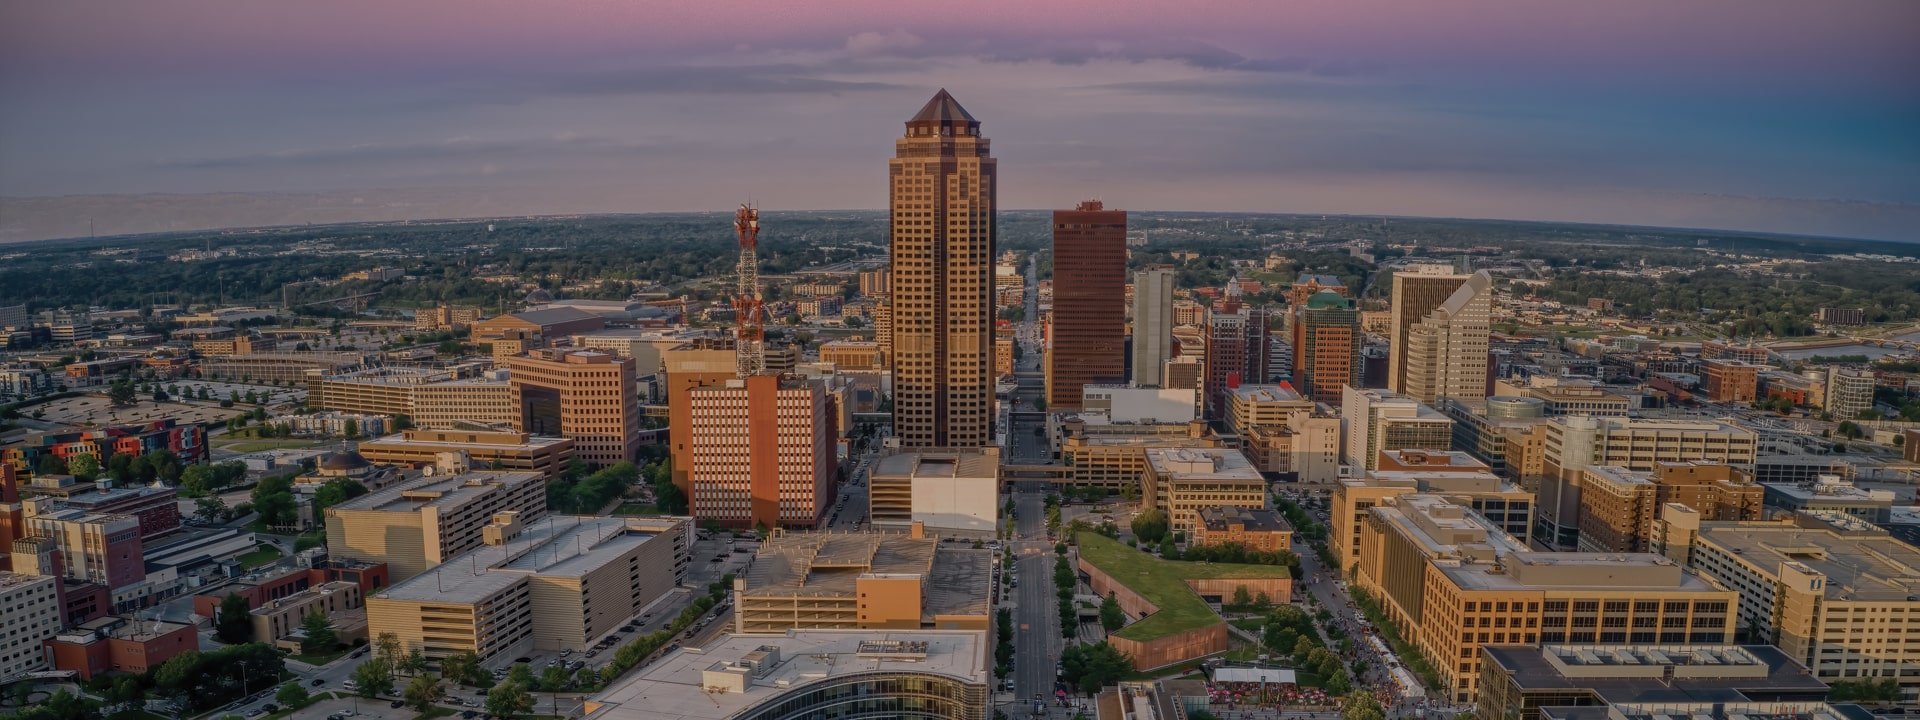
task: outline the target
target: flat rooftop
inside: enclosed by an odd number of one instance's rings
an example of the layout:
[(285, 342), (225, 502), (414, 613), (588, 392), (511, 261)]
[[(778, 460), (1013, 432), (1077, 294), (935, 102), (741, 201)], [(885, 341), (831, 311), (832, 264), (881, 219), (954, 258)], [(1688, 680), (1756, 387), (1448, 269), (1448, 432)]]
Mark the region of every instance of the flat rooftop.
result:
[(1379, 451), (1385, 458), (1389, 458), (1396, 464), (1421, 468), (1446, 468), (1466, 471), (1477, 470), (1485, 471), (1489, 469), (1488, 465), (1467, 453), (1459, 451), (1435, 450), (1406, 448)]
[(1903, 601), (1920, 594), (1920, 550), (1876, 528), (1842, 529), (1830, 526), (1810, 527), (1787, 523), (1743, 522), (1702, 522), (1698, 541), (1717, 546), (1756, 566), (1769, 575), (1776, 573), (1782, 563), (1794, 562), (1826, 576), (1825, 595), (1828, 600), (1859, 601)]
[[(591, 720), (721, 720), (810, 684), (853, 674), (877, 672), (931, 673), (982, 686), (983, 695), (990, 676), (984, 633), (973, 631), (794, 631), (782, 636), (728, 635), (703, 648), (686, 647), (670, 653), (633, 676), (588, 699)], [(776, 651), (779, 660), (761, 668), (744, 692), (712, 692), (705, 686), (705, 673), (719, 666), (751, 662), (769, 649)], [(913, 653), (861, 652), (888, 643), (912, 644)]]
[(504, 447), (513, 447), (537, 450), (569, 442), (567, 438), (527, 435), (518, 443), (495, 443), (429, 439), (425, 438), (417, 439), (409, 438), (404, 433), (390, 435), (363, 442), (362, 445), (405, 446), (430, 446), (443, 448), (485, 450), (498, 450)]
[(1807, 482), (1782, 482), (1760, 483), (1770, 492), (1802, 502), (1814, 502), (1844, 504), (1891, 504), (1895, 497), (1892, 492), (1867, 490), (1834, 478)]
[(1637, 588), (1691, 592), (1720, 592), (1709, 583), (1687, 572), (1668, 557), (1647, 553), (1535, 552), (1477, 513), (1435, 494), (1400, 495), (1393, 502), (1369, 509), (1373, 515), (1422, 548), (1422, 552), (1460, 588), (1476, 590), (1532, 590), (1614, 588)]
[(414, 601), (478, 602), (528, 576), (580, 577), (659, 535), (658, 522), (637, 525), (627, 518), (591, 516), (548, 516), (529, 524), (503, 545), (484, 545), (375, 594), (375, 598)]
[(504, 486), (515, 486), (528, 482), (542, 482), (542, 475), (534, 472), (510, 472), (478, 471), (443, 477), (427, 477), (385, 488), (338, 504), (329, 509), (341, 511), (414, 512), (429, 506), (451, 508), (467, 504)]
[(1179, 448), (1151, 447), (1146, 450), (1147, 460), (1154, 472), (1178, 480), (1227, 480), (1264, 482), (1264, 478), (1240, 450), (1229, 448)]
[(871, 473), (875, 476), (960, 479), (965, 478), (998, 478), (998, 455), (978, 452), (903, 452), (881, 458)]
[(1291, 532), (1294, 528), (1277, 512), (1272, 510), (1225, 506), (1202, 507), (1198, 512), (1200, 524), (1209, 531), (1220, 532), (1227, 531), (1232, 524), (1241, 524), (1246, 531), (1272, 532)]
[(852, 533), (808, 532), (779, 534), (764, 541), (744, 577), (747, 596), (798, 595), (848, 598), (855, 594), (857, 579), (863, 575), (919, 575), (923, 580), (922, 618), (927, 620), (937, 615), (983, 615), (989, 611), (992, 551), (938, 541), (935, 537), (915, 538), (905, 533), (867, 532)]
[(1306, 399), (1290, 384), (1258, 384), (1256, 385), (1243, 385), (1232, 390), (1235, 396), (1249, 402), (1291, 402), (1312, 403)]
[(1824, 694), (1828, 686), (1783, 652), (1772, 645), (1697, 645), (1693, 646), (1629, 645), (1590, 646), (1552, 645), (1539, 646), (1482, 645), (1483, 657), (1508, 673), (1525, 692), (1546, 692), (1584, 689), (1611, 703), (1664, 702), (1740, 702), (1748, 699), (1744, 692)]

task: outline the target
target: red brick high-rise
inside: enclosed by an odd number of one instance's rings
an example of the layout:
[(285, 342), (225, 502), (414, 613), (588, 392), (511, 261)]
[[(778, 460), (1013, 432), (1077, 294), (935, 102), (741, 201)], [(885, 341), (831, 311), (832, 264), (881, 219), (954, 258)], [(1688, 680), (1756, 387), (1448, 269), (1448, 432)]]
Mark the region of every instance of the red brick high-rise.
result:
[(1106, 210), (1100, 201), (1086, 201), (1073, 210), (1055, 210), (1053, 216), (1054, 291), (1052, 317), (1052, 347), (1047, 354), (1046, 383), (1049, 410), (1079, 410), (1084, 385), (1125, 383), (1126, 239), (1127, 218), (1124, 210)]

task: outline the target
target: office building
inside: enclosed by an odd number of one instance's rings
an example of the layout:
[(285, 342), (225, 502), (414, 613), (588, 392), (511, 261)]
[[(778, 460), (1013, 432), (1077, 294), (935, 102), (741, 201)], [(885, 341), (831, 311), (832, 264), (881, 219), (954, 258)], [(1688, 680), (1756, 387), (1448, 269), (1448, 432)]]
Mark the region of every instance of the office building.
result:
[(929, 534), (988, 539), (995, 537), (999, 510), (999, 447), (949, 451), (927, 450), (897, 453), (881, 458), (870, 473), (868, 487), (870, 523), (878, 530), (908, 531), (917, 523)]
[(266, 384), (293, 384), (306, 381), (311, 371), (319, 371), (323, 374), (338, 374), (366, 366), (378, 356), (372, 353), (317, 351), (272, 351), (247, 354), (209, 357), (200, 360), (199, 367), (202, 377), (217, 380), (236, 380), (249, 383)]
[(1241, 444), (1258, 471), (1280, 475), (1296, 482), (1319, 484), (1331, 483), (1338, 479), (1340, 462), (1340, 420), (1324, 405), (1305, 397), (1289, 383), (1271, 385), (1244, 385), (1233, 390), (1230, 397), (1228, 429), (1240, 437)]
[(1190, 531), (1199, 524), (1199, 511), (1211, 507), (1235, 507), (1261, 509), (1267, 508), (1267, 482), (1242, 452), (1226, 448), (1176, 448), (1152, 447), (1145, 450), (1147, 464), (1141, 498), (1143, 508), (1156, 508), (1166, 514), (1171, 528), (1178, 531)]
[(1542, 424), (1545, 436), (1538, 485), (1541, 505), (1535, 538), (1552, 548), (1572, 548), (1578, 545), (1581, 471), (1592, 465), (1611, 465), (1637, 471), (1652, 471), (1661, 463), (1707, 461), (1749, 472), (1754, 466), (1757, 437), (1753, 431), (1723, 422), (1707, 420), (1678, 420), (1566, 416), (1553, 418)]
[(1885, 523), (1889, 521), (1896, 496), (1892, 491), (1863, 489), (1838, 475), (1822, 474), (1811, 480), (1792, 482), (1763, 482), (1765, 504), (1789, 510), (1850, 515), (1871, 523)]
[(1179, 389), (1152, 387), (1135, 387), (1116, 385), (1090, 385), (1083, 388), (1079, 414), (1104, 416), (1107, 421), (1118, 423), (1144, 423), (1149, 424), (1189, 422), (1197, 418), (1197, 393), (1192, 389)]
[[(66, 507), (60, 502), (43, 497), (24, 499), (24, 517), (28, 537), (49, 540), (59, 552), (59, 567), (62, 576), (72, 582), (96, 584), (113, 591), (136, 587), (145, 580), (146, 572), (140, 521), (135, 516), (115, 513), (104, 514)], [(16, 545), (14, 569), (20, 570), (19, 549)]]
[(1183, 355), (1171, 359), (1162, 367), (1161, 386), (1166, 388), (1189, 389), (1199, 390), (1202, 386), (1205, 369), (1203, 358), (1196, 353), (1195, 355)]
[(463, 453), (473, 466), (495, 470), (534, 472), (549, 480), (559, 479), (573, 455), (574, 441), (566, 438), (533, 436), (525, 433), (502, 430), (472, 429), (435, 430), (413, 429), (360, 443), (357, 450), (364, 459), (373, 463), (421, 468), (438, 464), (450, 453)]
[[(1429, 464), (1418, 470), (1385, 470), (1371, 472), (1362, 477), (1341, 479), (1331, 494), (1329, 513), (1329, 547), (1345, 569), (1351, 569), (1360, 557), (1359, 538), (1371, 508), (1388, 503), (1396, 497), (1418, 493), (1434, 495), (1474, 511), (1488, 524), (1501, 531), (1519, 538), (1525, 538), (1533, 523), (1534, 497), (1531, 492), (1487, 472), (1484, 466), (1461, 461), (1457, 466), (1437, 470)], [(1455, 453), (1443, 453), (1436, 456), (1451, 461), (1468, 460)]]
[(754, 376), (687, 390), (690, 403), (690, 509), (695, 518), (734, 528), (812, 527), (819, 522), (831, 499), (837, 465), (835, 421), (825, 392), (818, 382), (770, 375)]
[(693, 464), (691, 435), (683, 429), (691, 427), (692, 415), (690, 391), (695, 388), (719, 385), (738, 377), (738, 359), (732, 339), (703, 338), (687, 342), (662, 352), (662, 363), (665, 375), (665, 394), (668, 400), (670, 437), (670, 467), (674, 483), (684, 492), (690, 492), (689, 473)]
[(1182, 423), (1114, 423), (1097, 414), (1084, 413), (1077, 416), (1067, 416), (1060, 421), (1056, 435), (1056, 452), (1064, 464), (1072, 470), (1067, 480), (1074, 486), (1103, 488), (1113, 493), (1137, 492), (1144, 487), (1147, 468), (1147, 450), (1155, 448), (1212, 448), (1221, 446), (1220, 440), (1210, 435), (1205, 424), (1197, 421)]
[[(1393, 347), (1393, 357), (1400, 359), (1401, 392), (1424, 403), (1432, 404), (1443, 398), (1481, 398), (1488, 395), (1488, 366), (1492, 291), (1492, 279), (1483, 270), (1470, 276), (1441, 303), (1405, 327), (1403, 347)], [(1401, 287), (1396, 274), (1396, 290)], [(1401, 310), (1396, 299), (1395, 312)]]
[[(1638, 399), (1590, 383), (1557, 381), (1519, 387), (1496, 381), (1494, 396), (1507, 403), (1539, 400), (1541, 412), (1546, 416), (1578, 415), (1616, 417), (1626, 416), (1638, 406)], [(1508, 415), (1514, 412), (1525, 413), (1531, 410), (1508, 405)]]
[(473, 471), (441, 477), (427, 477), (375, 491), (329, 507), (325, 512), (329, 558), (387, 564), (394, 581), (406, 580), (481, 544), (483, 528), (501, 513), (514, 513), (522, 523), (531, 523), (547, 515), (546, 490), (543, 476), (533, 472), (495, 472)]
[(1384, 450), (1409, 449), (1426, 449), (1443, 450), (1451, 447), (1453, 421), (1445, 415), (1409, 397), (1382, 390), (1349, 387), (1344, 390), (1341, 417), (1346, 427), (1345, 462), (1356, 474), (1378, 468), (1379, 453)]
[(1739, 612), (1742, 626), (1811, 670), (1814, 677), (1830, 683), (1893, 680), (1899, 684), (1902, 703), (1920, 702), (1920, 644), (1912, 641), (1920, 636), (1920, 550), (1851, 515), (1796, 513), (1783, 521), (1709, 522), (1683, 506), (1664, 507), (1658, 550), (1740, 595)]
[(1225, 506), (1204, 507), (1197, 512), (1198, 520), (1190, 536), (1190, 544), (1197, 546), (1237, 544), (1251, 551), (1268, 552), (1292, 551), (1291, 537), (1294, 529), (1279, 513), (1269, 509)]
[(367, 630), (374, 638), (391, 633), (399, 640), (403, 653), (419, 650), (432, 661), (461, 652), (474, 652), (484, 664), (537, 651), (584, 652), (674, 590), (685, 577), (694, 532), (690, 518), (553, 516), (531, 522), (503, 513), (482, 527), (483, 542), (440, 565), (366, 598)]
[(941, 541), (921, 533), (917, 528), (909, 533), (796, 533), (777, 531), (762, 543), (751, 565), (734, 580), (735, 633), (774, 634), (797, 630), (908, 630), (931, 629), (987, 630), (990, 625), (992, 551)]
[(1106, 210), (1100, 201), (1086, 201), (1074, 209), (1053, 211), (1054, 297), (1049, 350), (1045, 355), (1046, 398), (1048, 410), (1071, 411), (1080, 409), (1081, 391), (1087, 385), (1125, 383), (1127, 361), (1125, 303), (1127, 251), (1125, 245), (1127, 223), (1125, 210)]
[(411, 417), (415, 414), (414, 395), (417, 388), (428, 384), (453, 379), (452, 371), (411, 368), (382, 368), (365, 369), (342, 373), (329, 373), (316, 369), (305, 373), (304, 380), (308, 392), (307, 405), (309, 409), (319, 411), (334, 411), (392, 416), (405, 415)]
[(1835, 420), (1858, 418), (1864, 413), (1874, 409), (1874, 374), (1869, 370), (1832, 366), (1828, 368), (1823, 408)]
[(1217, 302), (1209, 313), (1204, 361), (1206, 370), (1204, 388), (1210, 393), (1205, 399), (1213, 410), (1205, 416), (1212, 421), (1224, 421), (1227, 408), (1227, 394), (1238, 385), (1265, 382), (1268, 376), (1271, 337), (1266, 310), (1242, 303), (1239, 299), (1239, 284), (1232, 284), (1225, 300)]
[(1688, 506), (1710, 520), (1735, 521), (1760, 519), (1762, 512), (1763, 487), (1750, 481), (1744, 472), (1730, 466), (1700, 462), (1686, 463), (1659, 463), (1652, 472), (1629, 470), (1614, 466), (1591, 466), (1583, 469), (1578, 546), (1581, 551), (1604, 552), (1649, 552), (1660, 508), (1672, 502)]
[(1719, 403), (1752, 403), (1757, 397), (1760, 366), (1736, 360), (1704, 360), (1700, 363), (1706, 400)]
[(199, 637), (193, 625), (136, 617), (103, 617), (83, 623), (46, 641), (46, 652), (54, 670), (72, 671), (77, 679), (88, 680), (108, 672), (118, 672), (136, 675), (152, 671), (174, 657), (186, 652), (199, 650)]
[(599, 351), (544, 349), (502, 360), (510, 375), (515, 407), (514, 429), (534, 435), (565, 437), (574, 440), (575, 458), (596, 468), (636, 459), (640, 445), (639, 412), (634, 361)]
[(138, 520), (142, 538), (151, 538), (175, 531), (181, 526), (178, 491), (172, 487), (134, 485), (130, 487), (116, 487), (112, 481), (104, 477), (92, 482), (82, 482), (70, 475), (39, 475), (18, 486), (20, 493), (27, 498), (45, 498), (59, 501), (59, 507), (99, 515), (128, 515)]
[(493, 371), (482, 377), (424, 384), (413, 387), (413, 410), (410, 416), (416, 426), (429, 429), (447, 429), (474, 424), (510, 426), (515, 423), (516, 413), (514, 386), (507, 378), (507, 371)]
[(431, 332), (453, 331), (466, 328), (483, 319), (483, 312), (479, 307), (453, 306), (442, 303), (434, 307), (421, 309), (415, 312), (415, 330)]
[(1821, 323), (1831, 325), (1857, 326), (1866, 324), (1865, 308), (1844, 308), (1822, 307), (1816, 313), (1816, 320)]
[(1361, 533), (1355, 584), (1375, 597), (1388, 621), (1429, 662), (1453, 702), (1472, 702), (1479, 690), (1483, 645), (1621, 644), (1722, 645), (1732, 640), (1739, 597), (1735, 592), (1716, 588), (1668, 558), (1652, 554), (1534, 552), (1466, 507), (1433, 495), (1411, 493), (1370, 509)]
[(1174, 271), (1167, 267), (1154, 267), (1135, 273), (1133, 282), (1131, 383), (1137, 386), (1162, 386), (1162, 368), (1172, 357)]
[(867, 341), (840, 340), (823, 343), (819, 348), (819, 359), (823, 362), (832, 363), (838, 371), (876, 371), (885, 369), (884, 356), (878, 343)]
[(0, 306), (0, 330), (15, 329), (24, 329), (29, 327), (29, 315), (26, 305)]
[(45, 667), (46, 657), (42, 649), (43, 643), (53, 638), (64, 625), (58, 580), (53, 577), (0, 571), (0, 607), (7, 610), (0, 614), (0, 677), (12, 677)]
[[(1480, 687), (1474, 717), (1478, 720), (1540, 720), (1545, 717), (1565, 718), (1572, 711), (1599, 711), (1587, 720), (1655, 720), (1656, 716), (1726, 720), (1741, 716), (1757, 720), (1773, 720), (1782, 716), (1810, 720), (1843, 720), (1806, 714), (1808, 706), (1827, 696), (1830, 686), (1808, 675), (1807, 668), (1770, 645), (1686, 645), (1638, 644), (1608, 645), (1484, 646)], [(1785, 712), (1740, 712), (1756, 703), (1791, 703), (1796, 707)], [(1616, 711), (1640, 702), (1666, 709), (1643, 716)], [(1705, 705), (1706, 714), (1685, 707)], [(1717, 708), (1734, 714), (1725, 716), (1712, 714)]]
[(1456, 273), (1452, 266), (1440, 264), (1415, 264), (1395, 270), (1392, 275), (1390, 320), (1387, 330), (1390, 354), (1386, 389), (1399, 393), (1407, 393), (1407, 355), (1411, 328), (1429, 318), (1433, 312), (1451, 299), (1459, 288), (1467, 283), (1470, 276)]
[(976, 631), (890, 631), (886, 632), (807, 630), (781, 635), (727, 635), (702, 647), (680, 648), (585, 701), (585, 720), (783, 720), (788, 718), (893, 717), (926, 720), (988, 720), (994, 713), (991, 700), (992, 664), (987, 635)]
[(1330, 291), (1324, 291), (1313, 295), (1297, 307), (1292, 323), (1293, 377), (1316, 401), (1337, 405), (1341, 402), (1343, 389), (1348, 386), (1360, 387), (1362, 337), (1359, 325), (1359, 312), (1352, 300)]
[(890, 294), (894, 416), (893, 431), (903, 447), (973, 447), (991, 444), (994, 439), (995, 396), (992, 267), (996, 253), (997, 165), (978, 123), (943, 89), (906, 123), (906, 134), (896, 141), (896, 154), (889, 162), (891, 290)]

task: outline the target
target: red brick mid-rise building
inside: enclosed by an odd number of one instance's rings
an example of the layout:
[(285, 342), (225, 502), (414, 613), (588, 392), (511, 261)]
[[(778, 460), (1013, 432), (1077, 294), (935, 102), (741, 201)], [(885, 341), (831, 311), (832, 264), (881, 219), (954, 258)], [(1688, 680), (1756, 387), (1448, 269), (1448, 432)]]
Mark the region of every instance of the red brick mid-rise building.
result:
[(1344, 386), (1360, 386), (1362, 336), (1360, 330), (1359, 313), (1352, 300), (1330, 291), (1321, 291), (1308, 298), (1304, 304), (1298, 305), (1293, 323), (1294, 373), (1296, 385), (1314, 401), (1336, 406), (1342, 402)]
[(1722, 403), (1745, 403), (1754, 401), (1757, 396), (1759, 366), (1738, 360), (1705, 360), (1701, 363), (1704, 385), (1708, 401)]
[(1087, 201), (1072, 210), (1055, 210), (1053, 216), (1054, 293), (1052, 319), (1052, 346), (1046, 357), (1047, 402), (1049, 410), (1074, 411), (1081, 409), (1082, 389), (1087, 385), (1124, 383), (1125, 375), (1127, 216), (1123, 210), (1106, 210), (1100, 201)]

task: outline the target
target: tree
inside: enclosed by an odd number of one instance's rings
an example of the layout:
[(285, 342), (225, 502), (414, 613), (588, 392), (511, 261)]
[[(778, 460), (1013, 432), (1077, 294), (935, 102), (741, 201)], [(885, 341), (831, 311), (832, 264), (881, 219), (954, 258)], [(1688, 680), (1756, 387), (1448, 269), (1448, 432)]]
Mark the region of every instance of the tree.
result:
[(360, 696), (370, 698), (392, 693), (394, 679), (390, 662), (385, 656), (375, 656), (364, 662), (353, 671), (352, 678), (356, 684), (356, 691)]
[(569, 683), (570, 673), (563, 667), (555, 665), (546, 667), (539, 679), (539, 689), (549, 692), (555, 692), (565, 689)]
[(473, 675), (480, 670), (479, 659), (473, 651), (463, 651), (442, 658), (440, 664), (440, 673), (442, 678), (450, 682), (465, 684), (473, 684)]
[(294, 708), (304, 706), (308, 699), (308, 692), (297, 682), (288, 682), (280, 687), (275, 697), (279, 704), (287, 708)]
[(535, 681), (529, 666), (525, 663), (516, 663), (509, 670), (505, 681), (519, 685), (524, 688), (534, 687)]
[(83, 481), (91, 481), (99, 475), (100, 465), (98, 458), (92, 455), (73, 455), (68, 461), (68, 472)]
[(152, 397), (155, 402), (168, 402), (171, 398), (165, 389), (155, 384), (152, 391)]
[(297, 507), (291, 492), (278, 492), (257, 498), (253, 504), (254, 511), (259, 514), (255, 524), (262, 528), (270, 528), (292, 526), (297, 520)]
[(122, 407), (134, 404), (137, 399), (137, 389), (132, 382), (124, 380), (117, 380), (110, 385), (107, 395), (112, 405), (118, 407)]
[(1136, 515), (1131, 524), (1131, 529), (1136, 538), (1147, 543), (1158, 543), (1165, 537), (1169, 528), (1169, 523), (1165, 513), (1156, 508), (1149, 508)]
[(302, 626), (304, 637), (302, 641), (302, 651), (309, 654), (328, 650), (337, 645), (337, 637), (330, 620), (325, 613), (314, 613), (305, 617), (302, 622)]
[(1106, 631), (1111, 632), (1119, 630), (1125, 623), (1126, 616), (1114, 593), (1110, 592), (1108, 596), (1103, 600), (1099, 610), (1099, 616), (1101, 624)]
[(238, 594), (228, 594), (221, 602), (217, 609), (214, 625), (216, 638), (229, 645), (247, 642), (252, 637), (252, 625), (250, 615), (250, 604), (246, 597)]
[(485, 703), (485, 711), (493, 717), (503, 720), (512, 720), (532, 710), (533, 700), (526, 690), (526, 686), (516, 682), (508, 681), (495, 686), (488, 694)]
[(1079, 644), (1068, 647), (1061, 657), (1063, 676), (1078, 690), (1090, 697), (1099, 692), (1102, 688), (1119, 680), (1134, 670), (1131, 657), (1104, 641), (1096, 644)]
[(1385, 720), (1385, 712), (1373, 694), (1366, 692), (1353, 692), (1348, 694), (1342, 699), (1341, 708), (1341, 720)]
[(45, 454), (36, 462), (35, 475), (54, 475), (69, 474), (68, 463), (61, 457), (51, 454)]
[(204, 522), (211, 524), (225, 521), (229, 516), (229, 510), (223, 501), (217, 497), (207, 496), (196, 499), (196, 515)]
[(210, 466), (201, 464), (188, 465), (181, 472), (179, 490), (184, 495), (191, 497), (203, 497), (209, 495), (215, 490), (213, 486), (214, 472)]
[(146, 462), (146, 466), (151, 469), (152, 476), (148, 481), (156, 479), (171, 485), (178, 483), (182, 475), (184, 468), (178, 456), (169, 450), (163, 448), (154, 450), (142, 456)]
[(415, 647), (395, 663), (395, 668), (411, 677), (417, 677), (424, 673), (429, 665), (422, 648)]
[(446, 693), (438, 680), (422, 674), (411, 679), (404, 690), (404, 700), (418, 712), (424, 713)]
[(132, 482), (134, 478), (132, 463), (134, 456), (124, 453), (116, 453), (109, 458), (106, 465), (108, 476), (118, 483), (125, 483)]
[(1240, 608), (1246, 608), (1252, 606), (1253, 600), (1251, 593), (1246, 585), (1237, 585), (1233, 593), (1230, 604)]
[(357, 438), (360, 434), (357, 420), (349, 418), (343, 422), (343, 436), (350, 438)]

